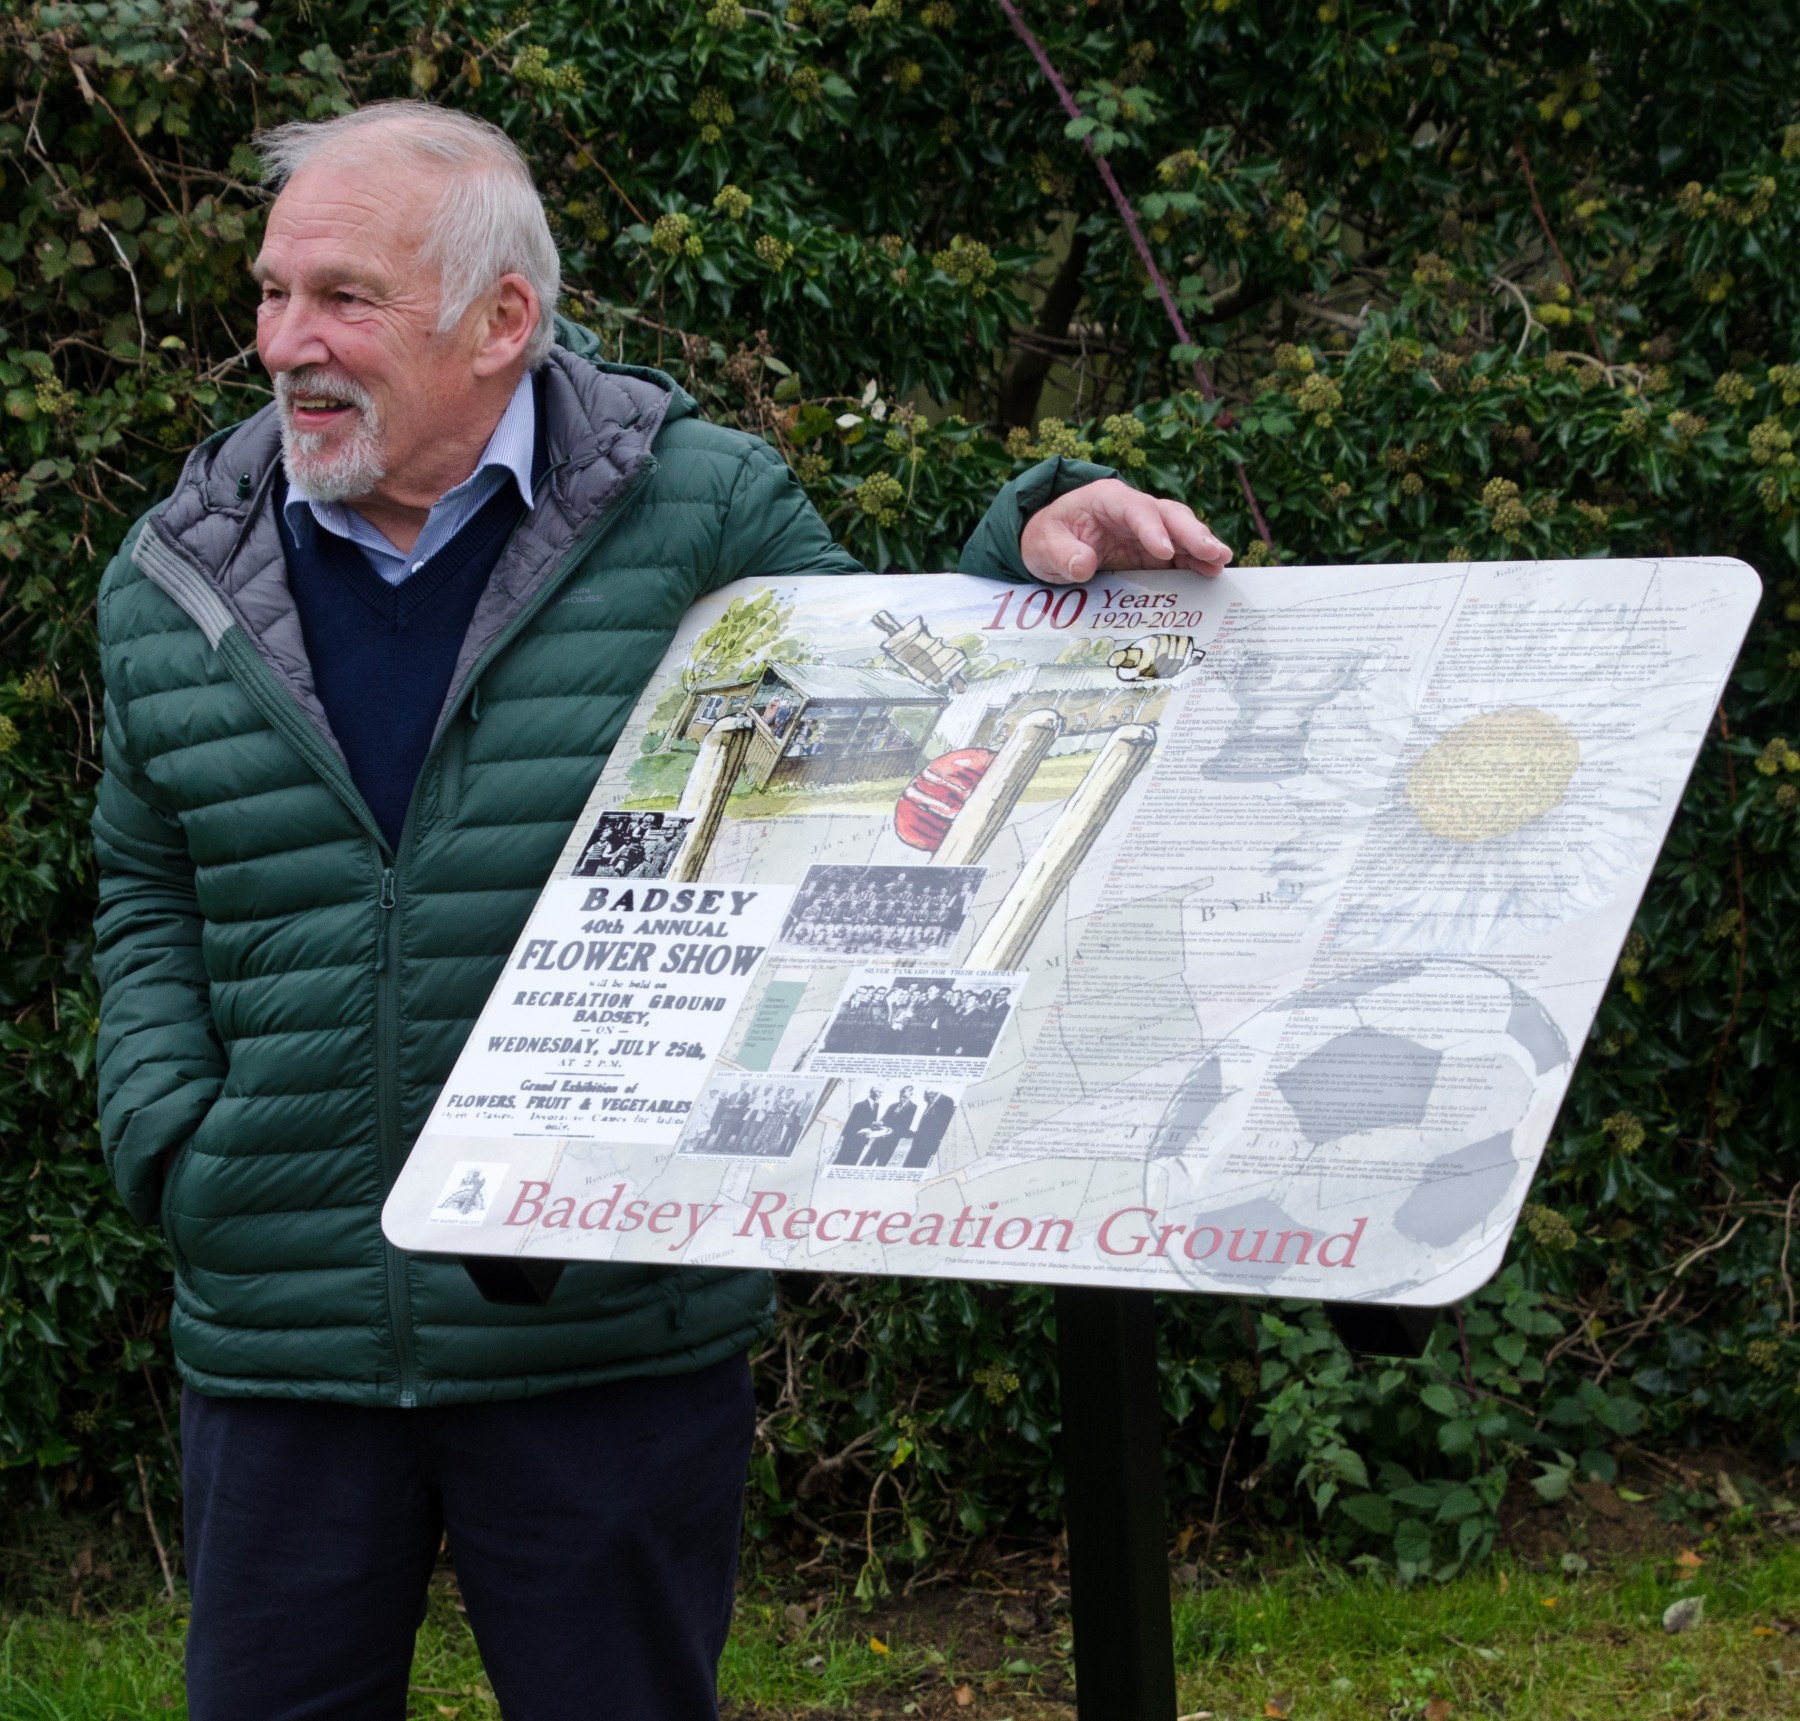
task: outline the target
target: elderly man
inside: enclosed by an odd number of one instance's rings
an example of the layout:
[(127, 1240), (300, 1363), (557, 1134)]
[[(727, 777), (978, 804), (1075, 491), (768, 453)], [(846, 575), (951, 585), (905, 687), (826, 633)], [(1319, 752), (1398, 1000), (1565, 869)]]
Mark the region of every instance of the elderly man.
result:
[[(596, 361), (593, 341), (556, 318), (558, 257), (524, 162), (497, 129), (421, 104), (396, 104), (271, 132), (261, 146), (275, 200), (259, 260), (258, 350), (275, 383), (274, 405), (194, 452), (174, 493), (134, 529), (102, 586), (107, 762), (96, 814), (103, 1138), (132, 1213), (161, 1224), (177, 1267), (172, 1333), (182, 1375), (191, 1714), (199, 1721), (400, 1717), (427, 1579), (446, 1536), (489, 1676), (511, 1721), (596, 1714), (688, 1721), (715, 1713), (714, 1672), (728, 1622), (752, 1410), (746, 1352), (770, 1321), (770, 1283), (758, 1274), (577, 1265), (546, 1308), (485, 1302), (455, 1261), (403, 1256), (382, 1239), (378, 1209), (644, 680), (694, 598), (739, 576), (853, 572), (777, 454), (760, 440), (707, 425), (666, 375)], [(1188, 511), (1068, 462), (1046, 463), (1003, 491), (962, 557), (965, 570), (1005, 578), (1083, 579), (1109, 563), (1217, 570), (1229, 554)]]

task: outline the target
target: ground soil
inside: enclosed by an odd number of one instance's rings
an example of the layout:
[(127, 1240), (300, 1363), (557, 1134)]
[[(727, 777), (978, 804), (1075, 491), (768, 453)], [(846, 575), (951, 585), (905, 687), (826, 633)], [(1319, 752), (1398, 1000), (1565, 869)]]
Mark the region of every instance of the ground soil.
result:
[[(1617, 1485), (1578, 1482), (1563, 1501), (1548, 1505), (1536, 1495), (1527, 1476), (1516, 1473), (1501, 1508), (1500, 1550), (1533, 1565), (1554, 1562), (1574, 1552), (1599, 1567), (1611, 1562), (1671, 1557), (1700, 1535), (1710, 1534), (1729, 1516), (1733, 1497), (1759, 1507), (1772, 1496), (1792, 1495), (1794, 1473), (1780, 1474), (1764, 1460), (1726, 1447), (1673, 1455), (1626, 1451)], [(1687, 1510), (1671, 1510), (1671, 1495), (1693, 1501)], [(1800, 1535), (1799, 1518), (1781, 1528)]]
[[(946, 1658), (941, 1665), (899, 1681), (883, 1697), (860, 1696), (856, 1710), (805, 1710), (806, 1721), (951, 1721), (1003, 1715), (1013, 1721), (1069, 1721), (1075, 1714), (1073, 1683), (1068, 1675), (1069, 1598), (1065, 1557), (1059, 1544), (1046, 1542), (984, 1549), (972, 1554), (958, 1569), (876, 1601), (857, 1621), (857, 1631), (886, 1643), (935, 1646)], [(795, 1593), (795, 1574), (783, 1575), (777, 1567), (758, 1580), (786, 1600), (784, 1606), (814, 1611), (841, 1598), (841, 1590)], [(782, 1712), (762, 1707), (725, 1707), (721, 1721), (787, 1721)], [(1040, 1671), (1026, 1678), (1007, 1671), (1007, 1663), (1034, 1662)]]

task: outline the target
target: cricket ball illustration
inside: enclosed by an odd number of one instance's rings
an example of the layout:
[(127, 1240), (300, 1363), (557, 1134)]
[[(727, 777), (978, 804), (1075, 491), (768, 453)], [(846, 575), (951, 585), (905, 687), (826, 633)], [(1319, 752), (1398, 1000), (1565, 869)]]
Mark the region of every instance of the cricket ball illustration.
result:
[(908, 846), (934, 854), (996, 755), (986, 748), (963, 748), (941, 755), (925, 766), (903, 793), (896, 805), (894, 824), (897, 836)]

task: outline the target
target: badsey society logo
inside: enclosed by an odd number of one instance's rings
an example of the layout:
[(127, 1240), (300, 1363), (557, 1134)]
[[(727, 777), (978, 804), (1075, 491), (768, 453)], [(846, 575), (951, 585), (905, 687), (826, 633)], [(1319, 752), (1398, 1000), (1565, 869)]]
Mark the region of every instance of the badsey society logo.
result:
[(487, 1219), (494, 1193), (510, 1169), (509, 1162), (477, 1162), (459, 1161), (453, 1168), (430, 1215), (430, 1222), (479, 1226)]

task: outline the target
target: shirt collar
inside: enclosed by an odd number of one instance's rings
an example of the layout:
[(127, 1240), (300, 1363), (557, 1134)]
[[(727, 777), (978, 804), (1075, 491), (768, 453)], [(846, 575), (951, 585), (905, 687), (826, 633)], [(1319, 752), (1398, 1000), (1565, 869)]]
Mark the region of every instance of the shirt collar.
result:
[[(528, 511), (534, 504), (532, 477), (536, 428), (536, 406), (532, 374), (528, 370), (521, 378), (470, 477), (439, 497), (439, 504), (468, 490), (489, 468), (497, 468), (513, 477)], [(290, 477), (283, 505), (291, 526), (304, 511), (327, 528), (344, 535), (343, 516), (350, 511), (346, 504), (319, 502)]]

